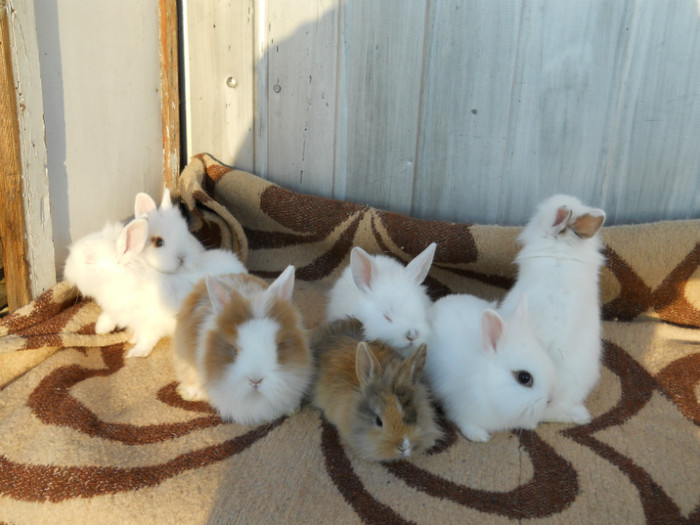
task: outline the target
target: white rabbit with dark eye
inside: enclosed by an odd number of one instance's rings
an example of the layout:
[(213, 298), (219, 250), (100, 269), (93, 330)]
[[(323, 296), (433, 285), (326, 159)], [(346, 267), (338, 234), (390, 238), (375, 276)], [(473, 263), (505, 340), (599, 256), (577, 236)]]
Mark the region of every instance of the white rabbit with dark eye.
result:
[(291, 301), (294, 282), (294, 266), (289, 266), (269, 287), (265, 281), (253, 276), (242, 274), (222, 276), (208, 276), (197, 284), (180, 311), (174, 339), (174, 365), (180, 383), (178, 391), (185, 400), (208, 400), (218, 410), (222, 419), (248, 425), (262, 423), (293, 412), (299, 405), (311, 383), (312, 359), (301, 315)]
[(133, 331), (131, 341), (134, 345), (127, 353), (127, 357), (146, 357), (161, 337), (172, 335), (175, 327), (175, 316), (182, 302), (197, 281), (206, 273), (247, 272), (234, 253), (218, 250), (207, 252), (188, 230), (186, 222), (177, 208), (172, 206), (167, 189), (159, 210), (147, 194), (138, 194), (135, 199), (135, 219), (124, 226), (118, 223), (107, 224), (102, 231), (85, 236), (72, 245), (65, 266), (65, 278), (77, 286), (83, 295), (94, 298), (102, 310), (95, 327), (96, 334), (108, 333), (118, 327)]
[(456, 294), (444, 297), (433, 304), (431, 314), (433, 332), (429, 342), (425, 372), (430, 387), (447, 415), (468, 439), (478, 442), (488, 441), (491, 433), (516, 428), (532, 429), (536, 427), (546, 409), (555, 380), (553, 364), (535, 338), (530, 325), (526, 296), (521, 297), (512, 315), (502, 317), (494, 308), (493, 304), (468, 294)]
[(366, 337), (370, 340), (375, 339), (388, 343), (406, 357), (422, 344), (429, 335), (430, 329), (427, 318), (427, 311), (431, 302), (422, 284), (430, 269), (436, 247), (436, 243), (432, 243), (405, 266), (391, 257), (384, 255), (370, 255), (360, 247), (353, 248), (349, 265), (343, 272), (329, 293), (329, 302), (327, 307), (326, 320), (331, 321), (348, 317), (354, 317), (362, 323)]
[(531, 310), (531, 319), (536, 335), (554, 363), (559, 384), (553, 395), (552, 401), (542, 417), (546, 421), (571, 422), (581, 424), (590, 422), (590, 414), (583, 403), (600, 377), (601, 331), (599, 289), (599, 272), (604, 260), (601, 250), (602, 244), (598, 233), (605, 220), (605, 212), (601, 209), (588, 207), (575, 198), (567, 195), (557, 195), (543, 201), (517, 239), (522, 246), (517, 256), (518, 272), (517, 281), (502, 303), (502, 311), (512, 310), (519, 295), (527, 293)]
[(147, 355), (161, 337), (173, 334), (175, 323), (176, 305), (169, 304), (161, 291), (164, 279), (174, 279), (174, 276), (161, 274), (149, 266), (140, 255), (148, 241), (148, 221), (139, 217), (125, 226), (110, 223), (101, 231), (82, 238), (71, 246), (64, 273), (66, 280), (76, 285), (83, 295), (93, 297), (102, 310), (96, 325), (96, 333), (106, 333), (117, 327), (129, 328), (132, 332), (131, 342), (135, 345), (127, 352), (128, 357)]

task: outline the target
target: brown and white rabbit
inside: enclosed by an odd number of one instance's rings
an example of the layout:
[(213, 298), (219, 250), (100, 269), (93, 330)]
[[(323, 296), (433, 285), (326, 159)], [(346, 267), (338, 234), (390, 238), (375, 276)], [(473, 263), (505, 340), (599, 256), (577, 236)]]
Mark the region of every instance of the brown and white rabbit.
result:
[(375, 461), (391, 461), (418, 454), (432, 447), (441, 436), (441, 432), (435, 421), (435, 414), (427, 388), (419, 381), (426, 361), (426, 344), (421, 344), (406, 360), (389, 346), (379, 341), (364, 342), (362, 323), (353, 318), (335, 321), (319, 329), (314, 335), (312, 345), (317, 363), (317, 378), (313, 395), (313, 402), (337, 428), (344, 441), (363, 459)]
[(185, 400), (208, 400), (219, 412), (222, 419), (248, 425), (269, 421), (292, 412), (298, 408), (310, 385), (312, 370), (312, 359), (300, 313), (291, 301), (294, 283), (294, 267), (289, 265), (271, 285), (256, 277), (245, 274), (235, 274), (223, 276), (207, 276), (197, 284), (178, 314), (174, 340), (174, 363), (179, 382), (178, 392)]
[(555, 195), (542, 202), (518, 238), (522, 248), (517, 256), (518, 274), (516, 283), (504, 300), (500, 310), (512, 311), (520, 295), (526, 292), (530, 306), (530, 318), (535, 334), (553, 362), (556, 371), (557, 381), (551, 400), (543, 416), (543, 421), (571, 422), (580, 424), (590, 422), (590, 415), (583, 402), (600, 378), (601, 332), (599, 289), (599, 272), (604, 260), (599, 232), (605, 220), (605, 211), (582, 204), (577, 198), (566, 195)]

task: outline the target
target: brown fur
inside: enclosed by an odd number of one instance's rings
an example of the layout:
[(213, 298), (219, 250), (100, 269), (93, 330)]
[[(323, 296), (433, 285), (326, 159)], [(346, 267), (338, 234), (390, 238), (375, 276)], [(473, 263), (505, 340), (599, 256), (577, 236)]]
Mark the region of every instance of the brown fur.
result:
[[(230, 298), (216, 319), (216, 329), (208, 335), (205, 343), (206, 351), (203, 360), (204, 381), (211, 382), (220, 380), (226, 368), (235, 361), (238, 351), (236, 347), (239, 326), (254, 317), (250, 300), (236, 290), (240, 287), (249, 287), (262, 290), (268, 288), (268, 283), (258, 277), (242, 274), (228, 275), (223, 282)], [(311, 358), (306, 334), (299, 311), (290, 302), (276, 298), (270, 305), (267, 316), (277, 321), (280, 326), (277, 336), (278, 357), (280, 365), (302, 368), (310, 366)], [(206, 312), (211, 308), (206, 282), (201, 280), (184, 302), (178, 317), (178, 326), (176, 330), (176, 354), (193, 367), (196, 360), (195, 354), (198, 335), (202, 328)]]
[(311, 358), (308, 348), (308, 338), (300, 315), (297, 309), (289, 302), (278, 299), (273, 302), (270, 308), (269, 317), (278, 321), (280, 325), (280, 329), (277, 335), (278, 357), (280, 364), (284, 366), (292, 365), (302, 367), (309, 366)]
[[(426, 389), (418, 380), (425, 362), (425, 346), (418, 350), (409, 358), (405, 360), (389, 346), (377, 341), (362, 343), (361, 326), (356, 319), (334, 321), (317, 331), (312, 341), (312, 347), (317, 360), (318, 375), (313, 395), (313, 403), (324, 412), (327, 419), (336, 426), (346, 442), (362, 457), (369, 460), (385, 461), (398, 459), (402, 457), (399, 447), (406, 437), (410, 439), (412, 447), (411, 454), (419, 453), (431, 447), (441, 434), (435, 422), (435, 415)], [(374, 373), (366, 382), (362, 380), (364, 366), (360, 362), (365, 343), (375, 365)], [(382, 426), (376, 424), (377, 415), (381, 418)]]
[(585, 214), (580, 216), (573, 222), (572, 227), (577, 235), (582, 238), (591, 238), (597, 233), (602, 226), (605, 218), (604, 216), (594, 216), (589, 214)]

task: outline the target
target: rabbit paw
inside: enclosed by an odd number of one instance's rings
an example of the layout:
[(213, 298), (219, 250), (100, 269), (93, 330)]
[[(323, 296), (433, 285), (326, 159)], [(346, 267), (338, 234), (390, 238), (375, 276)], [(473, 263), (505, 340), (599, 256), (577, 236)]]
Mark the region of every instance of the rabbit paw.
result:
[(544, 421), (553, 422), (581, 424), (587, 424), (592, 420), (589, 412), (583, 404), (571, 406), (562, 406), (550, 407), (545, 413), (543, 419)]
[(177, 392), (183, 400), (190, 401), (205, 401), (209, 399), (207, 395), (199, 386), (188, 384), (190, 385), (186, 385), (181, 383), (176, 388)]
[(474, 425), (468, 424), (461, 424), (459, 426), (461, 433), (471, 441), (476, 442), (486, 442), (490, 440), (490, 435), (487, 431), (480, 427)]
[(99, 316), (96, 322), (95, 329), (95, 333), (99, 335), (106, 334), (112, 332), (116, 327), (116, 323), (106, 312), (102, 312)]
[(155, 344), (147, 341), (138, 341), (126, 354), (126, 358), (137, 357), (147, 357), (151, 352)]

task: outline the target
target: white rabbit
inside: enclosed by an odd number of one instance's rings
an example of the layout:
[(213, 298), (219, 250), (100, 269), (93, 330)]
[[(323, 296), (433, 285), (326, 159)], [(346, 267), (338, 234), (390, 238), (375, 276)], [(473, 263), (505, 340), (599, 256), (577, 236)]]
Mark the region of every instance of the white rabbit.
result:
[(370, 255), (358, 246), (352, 249), (350, 262), (330, 291), (326, 315), (327, 322), (352, 316), (361, 322), (368, 340), (376, 339), (390, 344), (406, 358), (426, 340), (430, 332), (427, 316), (427, 311), (431, 303), (422, 283), (430, 269), (436, 247), (436, 243), (432, 243), (405, 266), (391, 257), (384, 255)]
[(93, 297), (103, 311), (98, 318), (95, 329), (98, 334), (107, 333), (118, 327), (130, 329), (133, 333), (131, 341), (135, 345), (127, 352), (127, 357), (146, 357), (161, 337), (171, 335), (175, 327), (175, 316), (185, 297), (189, 294), (195, 283), (207, 273), (230, 273), (247, 272), (234, 253), (221, 250), (206, 251), (189, 231), (184, 217), (170, 202), (169, 193), (166, 189), (160, 209), (156, 209), (155, 202), (146, 194), (137, 194), (135, 201), (135, 219), (125, 226), (118, 223), (107, 224), (102, 231), (83, 237), (71, 246), (64, 273), (66, 280), (76, 285), (83, 295)]
[(602, 244), (598, 233), (605, 220), (605, 211), (585, 206), (576, 198), (565, 195), (556, 195), (542, 202), (518, 238), (522, 248), (517, 256), (518, 272), (517, 281), (502, 303), (502, 311), (513, 310), (517, 297), (527, 292), (531, 313), (531, 319), (536, 335), (554, 363), (558, 381), (552, 400), (543, 417), (545, 421), (572, 422), (582, 424), (590, 421), (590, 414), (583, 403), (600, 377), (601, 333), (599, 292), (599, 272), (604, 260), (601, 250)]
[(462, 433), (471, 441), (486, 442), (493, 432), (517, 428), (533, 429), (537, 426), (548, 403), (555, 379), (553, 365), (535, 338), (528, 320), (527, 298), (523, 296), (512, 314), (504, 318), (493, 308), (493, 304), (468, 294), (456, 294), (444, 297), (433, 304), (431, 311), (432, 335), (429, 340), (425, 375), (436, 398), (441, 403), (448, 418), (455, 422)]
[(175, 287), (175, 283), (165, 282), (177, 278), (172, 274), (162, 274), (152, 268), (140, 255), (148, 241), (148, 221), (139, 217), (123, 227), (118, 224), (109, 224), (100, 232), (83, 237), (71, 246), (64, 273), (66, 280), (76, 285), (82, 294), (94, 298), (103, 311), (99, 317), (95, 329), (97, 334), (109, 332), (117, 327), (128, 327), (133, 333), (131, 341), (135, 345), (129, 350), (127, 357), (148, 355), (161, 336), (170, 335), (174, 331), (176, 304), (169, 304), (162, 291), (163, 286)]
[(138, 193), (135, 198), (134, 213), (135, 218), (147, 217), (149, 226), (149, 237), (141, 255), (150, 266), (161, 273), (174, 273), (180, 271), (197, 271), (198, 256), (202, 254), (205, 250), (201, 243), (195, 238), (189, 230), (185, 219), (178, 208), (172, 204), (169, 189), (165, 188), (160, 206), (156, 209), (156, 203), (147, 193)]
[(174, 366), (180, 382), (178, 391), (185, 400), (209, 400), (225, 420), (230, 420), (243, 424), (255, 424), (269, 421), (294, 411), (299, 405), (311, 382), (312, 358), (301, 316), (291, 301), (294, 282), (294, 266), (289, 266), (269, 287), (265, 281), (249, 275), (208, 276), (196, 286), (179, 313), (174, 342)]

